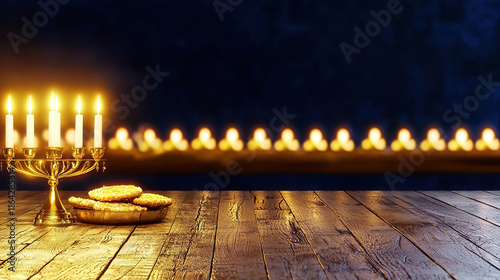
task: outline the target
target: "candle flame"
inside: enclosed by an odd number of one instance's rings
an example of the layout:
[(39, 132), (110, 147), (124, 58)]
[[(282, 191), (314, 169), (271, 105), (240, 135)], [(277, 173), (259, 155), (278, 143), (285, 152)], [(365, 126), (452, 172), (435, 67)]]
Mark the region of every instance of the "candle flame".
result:
[(81, 96), (79, 96), (78, 105), (78, 114), (81, 114)]
[(207, 128), (202, 128), (199, 133), (199, 139), (202, 141), (209, 141), (211, 138), (211, 131)]
[(170, 139), (173, 143), (177, 144), (182, 142), (183, 138), (183, 135), (181, 130), (176, 128), (172, 130), (170, 134)]
[(468, 139), (468, 134), (466, 130), (462, 128), (460, 128), (456, 133), (456, 138), (457, 142), (461, 143), (465, 143)]
[(97, 111), (98, 115), (100, 115), (101, 105), (100, 100), (100, 96), (98, 96), (97, 107)]
[(369, 137), (368, 137), (373, 143), (378, 142), (378, 141), (381, 137), (381, 131), (377, 128), (372, 128), (369, 132)]
[(322, 133), (319, 129), (313, 129), (310, 133), (310, 140), (314, 143), (320, 143), (323, 138)]
[(230, 128), (227, 130), (226, 137), (226, 138), (229, 142), (234, 143), (238, 141), (239, 137), (239, 132), (234, 128)]
[(342, 143), (347, 143), (349, 141), (350, 137), (349, 132), (345, 129), (343, 128), (339, 130), (337, 134), (337, 139)]
[(29, 101), (29, 107), (28, 105), (29, 109), (29, 114), (32, 114), (32, 99), (30, 94)]
[(259, 128), (255, 130), (254, 135), (254, 139), (259, 142), (262, 142), (266, 140), (267, 136), (265, 130), (261, 128)]
[(11, 102), (11, 97), (9, 94), (8, 101), (8, 113), (10, 116), (12, 107)]
[(482, 136), (483, 140), (487, 143), (491, 143), (495, 139), (495, 135), (494, 131), (490, 128), (487, 128), (483, 130)]

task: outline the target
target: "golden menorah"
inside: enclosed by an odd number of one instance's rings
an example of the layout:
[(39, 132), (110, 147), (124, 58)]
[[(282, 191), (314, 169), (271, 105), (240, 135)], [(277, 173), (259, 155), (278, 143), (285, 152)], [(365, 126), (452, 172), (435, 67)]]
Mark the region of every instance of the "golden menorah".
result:
[(94, 170), (98, 170), (102, 161), (102, 170), (105, 171), (105, 161), (103, 158), (105, 152), (105, 148), (90, 148), (92, 159), (85, 157), (86, 148), (73, 148), (72, 159), (63, 159), (64, 147), (48, 147), (46, 150), (46, 159), (36, 159), (37, 148), (23, 148), (24, 159), (15, 159), (16, 153), (15, 148), (3, 148), (2, 151), (7, 163), (7, 169), (12, 170), (25, 175), (44, 178), (48, 179), (48, 183), (50, 187), (50, 192), (47, 200), (34, 219), (34, 225), (66, 225), (74, 223), (74, 219), (70, 213), (66, 210), (60, 199), (58, 191), (59, 179), (83, 175)]

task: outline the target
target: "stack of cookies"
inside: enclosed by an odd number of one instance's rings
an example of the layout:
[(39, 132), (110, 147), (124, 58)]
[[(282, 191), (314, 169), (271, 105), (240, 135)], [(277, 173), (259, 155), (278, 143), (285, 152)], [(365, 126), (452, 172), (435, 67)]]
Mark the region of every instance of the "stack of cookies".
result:
[(75, 197), (70, 197), (68, 201), (76, 208), (83, 209), (101, 211), (117, 211), (121, 212), (132, 211), (146, 211), (151, 208), (152, 210), (166, 207), (172, 204), (172, 199), (161, 195), (149, 193), (143, 193), (142, 188), (131, 185), (116, 185), (112, 186), (104, 186), (88, 192), (90, 199)]

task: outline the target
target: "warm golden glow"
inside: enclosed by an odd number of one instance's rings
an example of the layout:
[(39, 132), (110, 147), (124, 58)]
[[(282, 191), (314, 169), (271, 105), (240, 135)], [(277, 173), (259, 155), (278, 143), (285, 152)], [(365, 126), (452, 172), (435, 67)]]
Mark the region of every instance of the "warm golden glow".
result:
[(117, 150), (115, 149), (132, 150), (133, 148), (133, 143), (132, 139), (129, 138), (129, 133), (127, 129), (123, 127), (120, 127), (116, 132), (114, 138), (110, 139), (108, 144), (110, 149), (112, 149)]
[(78, 114), (81, 114), (81, 109), (82, 105), (81, 104), (81, 98), (79, 95), (78, 104)]
[(44, 129), (42, 133), (42, 137), (44, 141), (48, 141), (49, 137), (49, 131), (48, 129)]
[(100, 115), (101, 109), (100, 95), (99, 97), (98, 95), (97, 106), (97, 114)]
[(499, 150), (500, 146), (500, 142), (499, 141), (496, 137), (495, 133), (491, 128), (487, 128), (483, 130), (482, 134), (482, 138), (477, 141), (476, 144), (476, 149), (477, 149), (481, 151), (490, 150)]
[(271, 149), (272, 145), (271, 140), (267, 138), (267, 134), (265, 130), (262, 128), (258, 128), (254, 131), (253, 138), (248, 143), (248, 149), (253, 150), (267, 150)]
[(32, 114), (32, 98), (30, 94), (29, 99), (29, 105), (28, 106), (29, 110), (29, 114)]
[(156, 139), (156, 132), (152, 129), (146, 129), (144, 133), (144, 138), (147, 143), (150, 144), (154, 143), (154, 142)]
[(20, 135), (18, 131), (16, 130), (13, 131), (14, 140), (14, 144), (18, 145), (17, 144), (19, 143), (20, 139)]
[(288, 129), (284, 129), (281, 135), (281, 139), (277, 140), (274, 146), (276, 150), (281, 151), (287, 150), (296, 151), (300, 148), (300, 145), (297, 139), (294, 138), (294, 134), (292, 130), (287, 128)]
[(373, 150), (373, 149), (377, 150), (381, 150), (385, 149), (386, 145), (386, 141), (382, 137), (381, 131), (377, 128), (371, 128), (368, 135), (368, 138), (363, 140), (362, 143), (362, 148), (366, 150)]
[(65, 138), (68, 143), (74, 143), (75, 141), (75, 129), (71, 128), (66, 131)]
[(309, 151), (319, 150), (320, 151), (326, 151), (328, 147), (328, 143), (327, 142), (323, 137), (322, 132), (318, 129), (314, 129), (310, 132), (310, 136), (309, 139), (305, 141), (304, 146), (304, 150)]
[(191, 145), (193, 149), (198, 150), (204, 149), (211, 150), (215, 149), (216, 145), (216, 141), (212, 138), (211, 133), (211, 132), (208, 128), (204, 127), (199, 132), (198, 138), (194, 139)]
[(241, 151), (242, 150), (244, 145), (243, 144), (242, 140), (239, 139), (239, 132), (234, 128), (229, 128), (226, 133), (226, 138), (220, 141), (219, 144), (219, 148), (224, 151), (229, 150)]
[(12, 106), (11, 100), (11, 96), (9, 94), (8, 99), (8, 112), (9, 116), (11, 114)]
[(408, 150), (414, 150), (416, 147), (416, 140), (412, 139), (410, 131), (408, 129), (402, 128), (398, 133), (398, 138), (391, 143), (391, 149), (395, 151)]
[(127, 140), (129, 136), (128, 130), (126, 128), (120, 127), (116, 132), (116, 137), (119, 142), (123, 142)]
[(445, 140), (441, 139), (441, 137), (440, 132), (435, 128), (433, 128), (428, 131), (427, 135), (427, 139), (424, 139), (420, 145), (420, 148), (425, 151), (435, 150), (440, 151), (441, 151), (445, 150), (446, 146)]
[(332, 141), (330, 145), (331, 149), (334, 151), (353, 151), (355, 147), (353, 140), (350, 139), (350, 135), (348, 131), (344, 128), (341, 128), (337, 133), (337, 138)]
[(452, 139), (448, 144), (448, 148), (452, 151), (457, 151), (461, 150), (470, 151), (473, 149), (473, 143), (471, 139), (469, 139), (468, 132), (463, 128), (459, 128), (461, 129), (458, 129), (455, 135), (455, 139)]
[(55, 97), (55, 112), (58, 112), (59, 104), (57, 94)]
[(170, 139), (166, 141), (163, 143), (163, 147), (166, 151), (177, 150), (184, 151), (188, 149), (189, 145), (187, 140), (183, 139), (183, 134), (181, 130), (176, 128), (171, 131), (170, 135)]
[(51, 103), (51, 111), (54, 111), (55, 109), (55, 97), (54, 92), (52, 92)]

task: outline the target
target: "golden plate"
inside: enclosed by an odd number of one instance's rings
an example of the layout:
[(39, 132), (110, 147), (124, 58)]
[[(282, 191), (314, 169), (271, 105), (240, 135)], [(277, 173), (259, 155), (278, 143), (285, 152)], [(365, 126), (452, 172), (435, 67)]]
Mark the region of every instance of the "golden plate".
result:
[(159, 209), (144, 211), (129, 211), (125, 212), (111, 211), (101, 211), (89, 210), (74, 208), (76, 215), (81, 222), (86, 223), (94, 224), (111, 225), (120, 225), (143, 224), (161, 222), (165, 217), (168, 211), (168, 207), (163, 208)]

